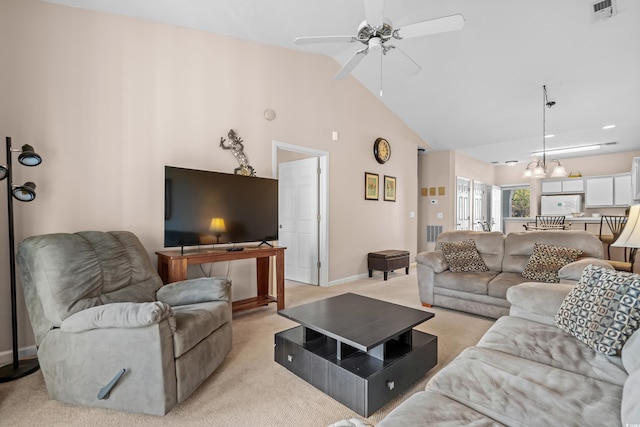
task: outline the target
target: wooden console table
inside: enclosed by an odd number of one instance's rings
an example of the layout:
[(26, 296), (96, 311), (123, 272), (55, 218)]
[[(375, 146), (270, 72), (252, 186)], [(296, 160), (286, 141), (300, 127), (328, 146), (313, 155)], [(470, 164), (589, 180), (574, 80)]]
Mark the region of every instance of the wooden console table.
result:
[[(282, 311), (285, 307), (284, 272), (284, 253), (285, 247), (245, 247), (244, 250), (231, 252), (224, 249), (216, 249), (189, 251), (182, 253), (178, 250), (170, 251), (157, 251), (158, 261), (158, 273), (165, 284), (181, 281), (187, 279), (187, 269), (189, 265), (256, 258), (257, 271), (257, 297), (232, 302), (232, 308), (233, 312), (264, 306), (272, 302), (277, 302), (277, 309)], [(275, 255), (276, 265), (276, 296), (269, 295), (269, 278), (270, 270), (269, 259)]]

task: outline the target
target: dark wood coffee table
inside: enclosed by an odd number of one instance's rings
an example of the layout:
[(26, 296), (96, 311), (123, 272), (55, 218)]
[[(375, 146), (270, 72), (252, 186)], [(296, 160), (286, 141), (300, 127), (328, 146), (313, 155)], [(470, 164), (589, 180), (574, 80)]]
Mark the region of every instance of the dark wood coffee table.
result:
[(275, 334), (275, 361), (325, 393), (347, 406), (362, 416), (368, 417), (394, 397), (405, 391), (437, 363), (437, 337), (412, 329), (435, 315), (432, 313), (349, 293), (326, 299), (278, 311), (280, 315), (295, 321), (302, 325)]

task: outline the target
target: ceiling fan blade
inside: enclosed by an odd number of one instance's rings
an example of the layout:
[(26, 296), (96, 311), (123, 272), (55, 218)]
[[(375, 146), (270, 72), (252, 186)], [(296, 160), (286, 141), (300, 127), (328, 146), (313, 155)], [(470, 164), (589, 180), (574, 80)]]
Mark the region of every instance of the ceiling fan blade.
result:
[(353, 71), (353, 70), (361, 61), (368, 53), (368, 47), (354, 53), (351, 57), (343, 66), (334, 77), (335, 80), (339, 80), (343, 79)]
[(387, 46), (387, 47), (397, 51), (402, 55), (398, 55), (399, 58), (403, 58), (398, 62), (400, 62), (400, 66), (405, 75), (410, 76), (414, 75), (418, 73), (422, 70), (421, 66), (415, 62), (412, 58), (399, 48), (395, 46)]
[(397, 30), (399, 38), (403, 39), (423, 36), (440, 33), (460, 30), (463, 28), (465, 20), (461, 14), (457, 14), (449, 16), (407, 25)]
[(367, 24), (374, 28), (382, 26), (384, 22), (384, 18), (383, 14), (384, 10), (384, 0), (364, 0), (365, 12), (365, 17)]
[(357, 41), (357, 38), (353, 36), (316, 36), (314, 37), (299, 37), (294, 40), (294, 43), (297, 45), (316, 44), (323, 43), (342, 43), (340, 42), (352, 43)]

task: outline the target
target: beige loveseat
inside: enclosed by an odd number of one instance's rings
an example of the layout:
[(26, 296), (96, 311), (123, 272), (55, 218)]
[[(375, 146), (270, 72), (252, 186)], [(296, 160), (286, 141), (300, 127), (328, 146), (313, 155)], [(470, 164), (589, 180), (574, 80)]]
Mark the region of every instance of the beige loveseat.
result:
[[(509, 233), (508, 235), (498, 232), (454, 231), (441, 233), (437, 240), (435, 251), (419, 253), (416, 257), (419, 292), (421, 303), (426, 306), (439, 306), (494, 318), (498, 318), (509, 314), (510, 303), (506, 298), (507, 290), (513, 286), (528, 281), (522, 273), (533, 252), (535, 243), (581, 249), (582, 254), (580, 259), (562, 268), (558, 273), (561, 283), (576, 284), (585, 266), (591, 264), (609, 266), (603, 259), (603, 247), (601, 241), (594, 235), (585, 231), (562, 231), (546, 230)], [(441, 242), (454, 242), (473, 239), (479, 254), (489, 270), (485, 272), (451, 272), (440, 247)]]

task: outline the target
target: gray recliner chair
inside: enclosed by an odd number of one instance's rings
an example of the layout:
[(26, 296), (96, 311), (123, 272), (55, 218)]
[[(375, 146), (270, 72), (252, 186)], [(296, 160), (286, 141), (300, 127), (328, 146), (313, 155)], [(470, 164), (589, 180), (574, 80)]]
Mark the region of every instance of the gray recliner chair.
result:
[(50, 397), (68, 403), (159, 415), (163, 415), (188, 397), (223, 361), (232, 345), (230, 282), (227, 278), (202, 278), (173, 283), (164, 286), (147, 253), (135, 235), (125, 231), (106, 232), (88, 231), (70, 234), (53, 234), (30, 237), (20, 243), (17, 257), (28, 310), (36, 341), (38, 358)]

